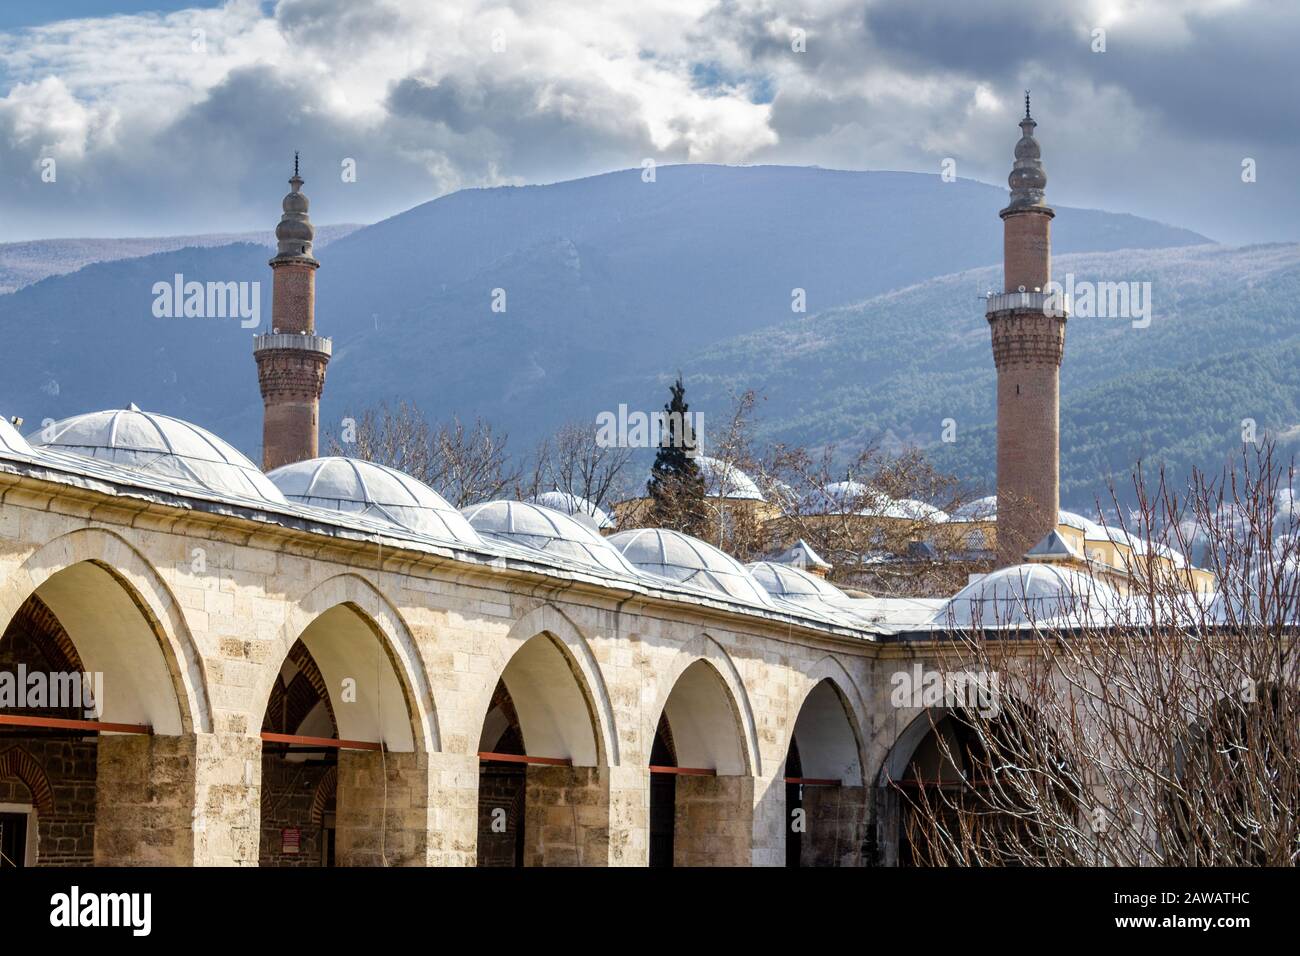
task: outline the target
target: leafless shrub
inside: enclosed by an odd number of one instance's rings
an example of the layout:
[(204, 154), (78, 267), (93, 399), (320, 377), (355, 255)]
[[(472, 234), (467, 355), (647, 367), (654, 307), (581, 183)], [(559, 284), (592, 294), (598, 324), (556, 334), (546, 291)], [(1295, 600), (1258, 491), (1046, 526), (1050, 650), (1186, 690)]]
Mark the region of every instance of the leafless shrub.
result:
[(329, 446), (332, 454), (348, 455), (396, 468), (433, 487), (456, 508), (500, 497), (519, 483), (520, 472), (506, 454), (507, 434), (478, 418), (469, 428), (457, 418), (436, 426), (430, 423), (416, 405), (403, 402), (394, 407), (385, 404), (364, 410), (355, 419), (355, 442), (343, 441), (342, 433), (330, 437)]
[(969, 499), (956, 477), (940, 473), (922, 452), (915, 450), (888, 456), (873, 446), (859, 452), (846, 468), (836, 464), (843, 459), (832, 446), (815, 453), (803, 447), (775, 446), (755, 465), (755, 472), (776, 512), (771, 522), (773, 537), (788, 543), (802, 538), (835, 567), (830, 576), (838, 583), (881, 595), (912, 596), (950, 594), (964, 585), (973, 571), (987, 570), (988, 555), (972, 547), (967, 538), (968, 528), (944, 522), (938, 512), (952, 513)]
[[(962, 708), (931, 713), (934, 730), (917, 751), (930, 753), (929, 770), (915, 757), (901, 780), (891, 782), (900, 802), (900, 858), (918, 863), (965, 865), (1099, 865), (1226, 866), (1295, 865), (1300, 858), (1300, 699), (1295, 638), (1300, 601), (1297, 515), (1278, 509), (1279, 491), (1293, 486), (1293, 470), (1274, 466), (1272, 448), (1265, 445), (1212, 480), (1198, 473), (1183, 493), (1174, 493), (1162, 473), (1154, 486), (1135, 473), (1138, 507), (1132, 519), (1115, 505), (1136, 545), (1126, 567), (1129, 593), (1124, 601), (1093, 604), (1086, 613), (1054, 615), (1009, 633), (985, 626), (953, 631), (948, 652), (966, 668), (1001, 675), (1002, 701), (995, 713)], [(1166, 546), (1189, 552), (1196, 543), (1218, 580), (1217, 593), (1198, 593), (1176, 562), (1158, 559)]]

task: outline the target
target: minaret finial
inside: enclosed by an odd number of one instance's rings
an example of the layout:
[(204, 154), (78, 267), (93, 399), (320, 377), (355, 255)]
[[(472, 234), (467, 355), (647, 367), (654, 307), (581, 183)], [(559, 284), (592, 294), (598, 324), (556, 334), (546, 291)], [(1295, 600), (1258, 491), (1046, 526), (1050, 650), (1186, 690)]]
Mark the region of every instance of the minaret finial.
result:
[(294, 163), (294, 178), (299, 178), (299, 154), (297, 150), (295, 150)]
[(1025, 118), (1031, 118), (1030, 109), (1030, 91), (1026, 89), (1025, 94)]

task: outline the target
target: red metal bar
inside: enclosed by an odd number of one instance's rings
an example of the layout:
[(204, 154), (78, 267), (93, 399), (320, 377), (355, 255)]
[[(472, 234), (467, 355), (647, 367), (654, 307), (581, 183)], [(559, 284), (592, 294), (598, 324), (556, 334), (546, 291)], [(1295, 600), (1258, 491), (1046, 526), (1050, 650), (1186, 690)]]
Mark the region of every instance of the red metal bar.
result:
[(698, 776), (716, 776), (716, 771), (712, 769), (698, 768), (675, 767), (651, 765), (649, 768), (651, 774), (679, 775)]
[(383, 744), (376, 742), (358, 741), (283, 734), (266, 732), (261, 732), (261, 738), (263, 742), (279, 743), (328, 748), (370, 751), (381, 751)]
[(788, 777), (784, 777), (784, 782), (788, 784), (796, 784), (808, 786), (826, 786), (837, 787), (842, 785), (842, 781), (838, 779), (822, 778)]
[(19, 726), (41, 728), (76, 730), (151, 735), (153, 730), (147, 725), (142, 725), (58, 718), (10, 715), (0, 715), (0, 725)]
[(549, 766), (564, 766), (569, 767), (573, 766), (571, 758), (556, 758), (498, 753), (494, 752), (479, 752), (478, 756), (481, 760), (493, 762), (516, 763)]

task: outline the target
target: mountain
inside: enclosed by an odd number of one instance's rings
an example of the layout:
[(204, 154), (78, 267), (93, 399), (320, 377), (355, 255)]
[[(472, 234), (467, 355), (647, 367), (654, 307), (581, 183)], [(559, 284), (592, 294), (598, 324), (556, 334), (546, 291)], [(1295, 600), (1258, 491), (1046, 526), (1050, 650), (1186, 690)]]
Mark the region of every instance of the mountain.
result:
[[(694, 363), (711, 348), (761, 330), (803, 328), (810, 320), (791, 311), (794, 290), (803, 290), (810, 316), (959, 271), (1000, 261), (1002, 188), (928, 175), (786, 167), (661, 167), (651, 183), (637, 169), (552, 185), (463, 190), (336, 239), (320, 252), (317, 327), (335, 343), (322, 411), (323, 431), (335, 430), (341, 416), (384, 399), (412, 399), (432, 417), (482, 415), (506, 428), (520, 450), (561, 423), (619, 407), (654, 410), (665, 400), (657, 376)], [(193, 419), (259, 457), (261, 408), (248, 330), (232, 319), (162, 319), (152, 316), (153, 285), (181, 273), (187, 281), (259, 281), (262, 317), (269, 317), (271, 284), (265, 249), (249, 243), (162, 251), (143, 257), (91, 264), (71, 274), (53, 275), (0, 298), (0, 331), (19, 353), (0, 382), (0, 410), (38, 421), (130, 402)], [(1193, 246), (1209, 241), (1195, 233), (1121, 214), (1059, 207), (1053, 233), (1056, 253)], [(968, 336), (972, 356), (987, 351), (972, 283), (943, 307), (952, 320), (944, 331), (935, 314), (884, 315), (874, 334), (884, 345), (916, 325), (932, 330), (923, 344)], [(807, 419), (808, 435), (826, 439), (844, 423), (827, 407), (825, 421)], [(881, 410), (895, 399), (881, 390), (868, 405)], [(868, 387), (872, 378), (852, 369), (853, 386)], [(505, 312), (490, 307), (504, 294)]]
[[(1076, 282), (1150, 282), (1151, 322), (1138, 328), (1131, 319), (1071, 317), (1061, 375), (1061, 491), (1064, 504), (1082, 509), (1110, 502), (1108, 482), (1124, 497), (1137, 459), (1184, 477), (1193, 466), (1216, 471), (1230, 454), (1241, 450), (1243, 419), (1253, 419), (1259, 436), (1272, 433), (1290, 447), (1300, 424), (1300, 297), (1300, 245), (1282, 244), (1236, 248), (1215, 245), (1056, 256), (1052, 272), (1059, 282), (1072, 273)], [(990, 489), (995, 479), (995, 372), (981, 298), (1001, 280), (998, 268), (983, 268), (941, 277), (855, 304), (720, 343), (685, 365), (690, 397), (703, 407), (724, 407), (728, 389), (753, 388), (763, 394), (763, 437), (802, 444), (918, 446), (929, 448), (941, 468)], [(941, 436), (946, 418), (956, 423), (956, 441), (945, 445)], [(648, 378), (641, 389), (660, 387)]]
[[(11, 292), (50, 276), (70, 273), (93, 263), (133, 258), (189, 247), (207, 247), (249, 242), (271, 247), (275, 244), (273, 229), (259, 232), (136, 238), (53, 239), (0, 243), (0, 293)], [(355, 223), (318, 226), (316, 246), (321, 248), (361, 227)]]

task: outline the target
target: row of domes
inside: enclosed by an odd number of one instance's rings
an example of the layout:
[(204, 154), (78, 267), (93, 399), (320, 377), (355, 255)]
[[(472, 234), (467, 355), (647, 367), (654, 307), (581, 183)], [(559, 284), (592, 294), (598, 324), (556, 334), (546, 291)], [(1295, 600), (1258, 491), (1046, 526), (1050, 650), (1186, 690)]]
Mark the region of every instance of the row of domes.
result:
[(237, 449), (198, 426), (169, 416), (145, 412), (132, 405), (124, 409), (88, 413), (50, 424), (23, 438), (6, 420), (0, 426), (0, 452), (76, 467), (87, 459), (180, 490), (212, 494), (220, 498), (287, 507), (294, 505), (332, 511), (390, 526), (397, 530), (473, 547), (490, 540), (622, 578), (654, 577), (749, 604), (775, 607), (774, 599), (790, 600), (808, 610), (810, 598), (827, 593), (849, 600), (841, 591), (797, 569), (764, 570), (759, 578), (732, 557), (706, 543), (672, 530), (642, 529), (603, 537), (598, 530), (612, 526), (609, 516), (578, 496), (558, 491), (546, 493), (533, 502), (493, 501), (457, 510), (436, 491), (411, 476), (384, 465), (342, 457), (325, 457), (286, 465), (265, 475)]
[[(383, 465), (341, 457), (326, 457), (287, 465), (265, 475), (233, 446), (191, 423), (131, 407), (91, 413), (50, 424), (24, 437), (0, 417), (0, 452), (10, 457), (41, 459), (75, 469), (93, 460), (115, 476), (124, 470), (178, 490), (213, 494), (220, 498), (285, 507), (304, 506), (377, 522), (399, 531), (473, 547), (490, 541), (619, 578), (651, 577), (746, 604), (771, 608), (792, 607), (845, 623), (863, 624), (861, 604), (827, 581), (794, 567), (767, 561), (745, 565), (704, 541), (667, 529), (637, 529), (604, 537), (597, 531), (610, 519), (579, 496), (553, 491), (532, 502), (494, 501), (457, 510), (433, 489), (409, 475)], [(972, 583), (952, 598), (934, 616), (935, 625), (1019, 624), (1069, 615), (1082, 594), (1093, 611), (1118, 607), (1119, 595), (1105, 583), (1069, 569), (1037, 564), (1000, 569)], [(984, 500), (980, 517), (987, 517), (992, 503)]]

